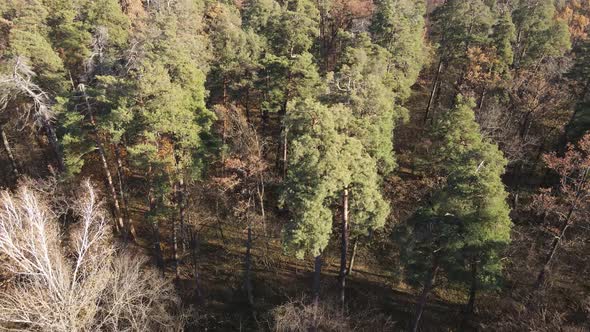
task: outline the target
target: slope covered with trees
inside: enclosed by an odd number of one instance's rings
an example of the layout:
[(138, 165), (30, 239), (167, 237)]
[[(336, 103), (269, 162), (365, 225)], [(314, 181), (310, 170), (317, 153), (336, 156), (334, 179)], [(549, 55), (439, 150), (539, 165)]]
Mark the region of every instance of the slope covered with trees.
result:
[(262, 330), (285, 331), (549, 331), (590, 329), (589, 260), (590, 235), (586, 219), (590, 206), (590, 2), (579, 0), (58, 0), (6, 0), (0, 2), (0, 264), (0, 329), (29, 331)]

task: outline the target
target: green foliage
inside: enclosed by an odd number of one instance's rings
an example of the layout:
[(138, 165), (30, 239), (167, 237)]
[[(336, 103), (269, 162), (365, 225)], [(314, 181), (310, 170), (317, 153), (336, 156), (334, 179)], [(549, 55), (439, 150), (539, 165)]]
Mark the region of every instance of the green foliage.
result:
[(254, 88), (259, 68), (260, 57), (263, 47), (261, 38), (252, 29), (242, 30), (242, 21), (236, 8), (219, 4), (208, 11), (215, 13), (209, 25), (210, 30), (209, 34), (214, 55), (213, 68), (208, 76), (209, 80), (208, 88), (214, 93), (220, 94), (224, 97), (231, 96), (236, 99)]
[(424, 36), (425, 23), (423, 17), (426, 9), (424, 1), (404, 0), (400, 1), (388, 0), (379, 0), (376, 4), (370, 29), (374, 42), (386, 49), (389, 53), (388, 62), (386, 68), (387, 72), (391, 74), (392, 87), (398, 100), (403, 100), (410, 96), (410, 87), (415, 83), (426, 60), (426, 52), (424, 42)]
[(394, 87), (395, 75), (382, 69), (387, 67), (390, 57), (389, 52), (381, 47), (372, 43), (367, 34), (361, 34), (357, 39), (353, 40), (350, 46), (346, 48), (336, 72), (329, 74), (327, 80), (330, 86), (330, 90), (326, 97), (331, 103), (342, 103), (351, 108), (354, 118), (347, 129), (349, 134), (361, 140), (369, 154), (378, 161), (381, 173), (390, 173), (396, 166), (392, 142), (393, 130), (397, 121), (406, 116), (406, 110), (394, 103), (395, 97)]
[[(420, 256), (438, 257), (450, 280), (456, 282), (465, 282), (467, 272), (463, 270), (467, 264), (474, 262), (478, 264), (480, 271), (478, 275), (480, 286), (493, 286), (501, 275), (501, 254), (510, 241), (511, 221), (509, 217), (509, 208), (506, 202), (507, 194), (501, 179), (507, 162), (495, 144), (488, 142), (482, 138), (473, 113), (474, 101), (459, 96), (453, 109), (446, 112), (437, 125), (436, 139), (439, 143), (435, 155), (434, 165), (441, 170), (446, 181), (442, 188), (435, 193), (430, 207), (424, 209), (415, 216), (409, 230), (405, 232), (405, 239), (410, 242), (407, 248), (414, 248), (406, 252), (408, 264), (415, 265)], [(424, 276), (425, 270), (414, 272)], [(427, 261), (431, 259), (424, 257)]]
[(329, 107), (309, 99), (299, 102), (290, 110), (286, 119), (289, 137), (291, 137), (289, 167), (282, 197), (283, 204), (288, 207), (292, 217), (285, 231), (285, 238), (288, 249), (294, 251), (297, 257), (301, 258), (306, 254), (317, 256), (327, 246), (332, 230), (332, 221), (334, 217), (331, 206), (338, 201), (343, 188), (350, 188), (351, 194), (350, 215), (352, 231), (356, 234), (365, 234), (372, 230), (382, 227), (389, 213), (389, 207), (380, 194), (380, 182), (375, 161), (365, 152), (361, 141), (344, 133), (353, 117), (349, 109), (341, 105)]
[[(48, 34), (48, 29), (45, 22), (49, 14), (49, 9), (44, 6), (40, 1), (8, 1), (5, 7), (1, 7), (0, 15), (7, 20), (11, 22), (10, 29), (4, 30), (0, 30), (4, 39), (8, 41), (8, 49), (4, 51), (3, 57), (23, 57), (29, 59), (31, 65), (33, 70), (37, 75), (35, 79), (36, 83), (45, 91), (52, 94), (58, 94), (63, 93), (67, 83), (65, 79), (64, 66), (62, 61), (58, 54), (52, 47)], [(2, 34), (6, 31), (7, 35)]]
[(474, 47), (489, 44), (489, 33), (494, 22), (494, 18), (491, 9), (481, 0), (449, 0), (443, 5), (437, 8), (432, 15), (433, 33), (434, 38), (438, 43), (440, 56), (447, 61), (451, 62), (463, 60), (469, 47)]
[(554, 2), (550, 0), (535, 1), (529, 0), (520, 0), (512, 14), (514, 23), (516, 27), (517, 39), (515, 57), (515, 66), (527, 66), (536, 63), (546, 57), (563, 55), (571, 46), (570, 38), (568, 28), (566, 23), (555, 19), (556, 12)]
[(514, 58), (513, 44), (516, 40), (516, 29), (509, 13), (503, 13), (493, 27), (493, 33), (492, 37), (494, 46), (499, 60), (497, 66), (494, 70), (502, 76), (506, 78), (509, 74), (509, 69), (513, 62)]

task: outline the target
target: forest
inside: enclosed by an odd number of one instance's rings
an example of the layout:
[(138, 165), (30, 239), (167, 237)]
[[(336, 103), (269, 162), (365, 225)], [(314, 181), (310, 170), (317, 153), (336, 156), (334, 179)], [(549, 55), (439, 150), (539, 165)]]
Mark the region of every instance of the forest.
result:
[(0, 331), (372, 331), (590, 331), (590, 0), (0, 0)]

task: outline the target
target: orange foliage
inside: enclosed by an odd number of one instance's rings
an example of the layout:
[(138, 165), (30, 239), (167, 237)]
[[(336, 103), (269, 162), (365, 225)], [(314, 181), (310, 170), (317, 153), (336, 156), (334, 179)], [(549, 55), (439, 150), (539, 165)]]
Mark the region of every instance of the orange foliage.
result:
[(479, 47), (472, 47), (468, 49), (467, 55), (469, 62), (467, 70), (466, 79), (473, 84), (482, 84), (486, 85), (494, 82), (500, 79), (499, 75), (493, 70), (498, 62), (498, 60), (494, 49), (484, 50)]
[(588, 37), (588, 28), (590, 24), (590, 0), (570, 0), (563, 10), (558, 14), (558, 18), (566, 22), (568, 26), (571, 38), (574, 42), (587, 39)]

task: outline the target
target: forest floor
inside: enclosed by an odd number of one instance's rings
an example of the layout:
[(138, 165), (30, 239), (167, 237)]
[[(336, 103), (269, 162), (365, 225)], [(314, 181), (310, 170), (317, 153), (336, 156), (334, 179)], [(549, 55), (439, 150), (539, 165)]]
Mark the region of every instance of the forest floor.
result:
[[(252, 249), (252, 279), (255, 307), (249, 307), (244, 289), (244, 265), (246, 233), (231, 225), (206, 225), (201, 230), (198, 252), (198, 268), (203, 301), (198, 301), (192, 263), (188, 252), (184, 256), (180, 268), (180, 280), (175, 282), (184, 303), (195, 305), (198, 319), (196, 331), (262, 331), (270, 329), (272, 309), (282, 304), (303, 299), (311, 292), (313, 264), (312, 260), (300, 260), (284, 255), (279, 237), (255, 236)], [(391, 322), (391, 331), (405, 330), (413, 314), (417, 296), (414, 292), (398, 282), (391, 272), (379, 269), (367, 248), (360, 248), (352, 274), (347, 279), (347, 299), (349, 312), (355, 312), (355, 316), (380, 314), (383, 320)], [(442, 331), (455, 329), (461, 317), (461, 306), (463, 295), (448, 293), (438, 293), (430, 299), (424, 318), (424, 331)], [(327, 248), (322, 274), (322, 292), (321, 299), (333, 303), (338, 295), (337, 275), (339, 266), (337, 248)], [(174, 278), (174, 261), (168, 258), (166, 266), (166, 278)], [(173, 257), (172, 243), (166, 240), (163, 244), (165, 258)], [(144, 230), (138, 244), (149, 250), (151, 246)], [(167, 239), (171, 238), (165, 229), (161, 237)], [(362, 322), (357, 329), (362, 330)]]

